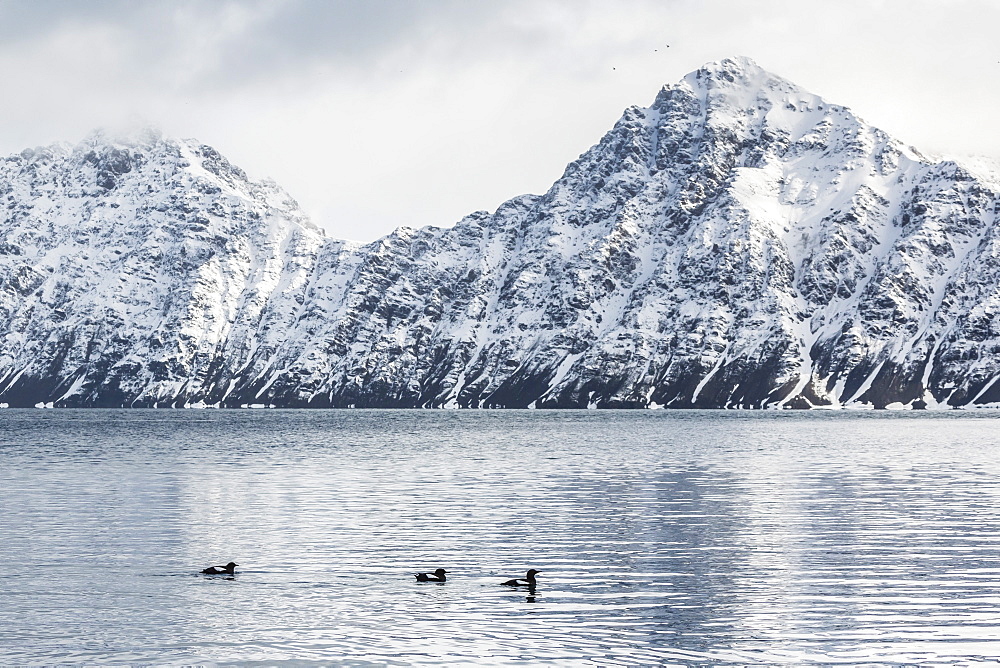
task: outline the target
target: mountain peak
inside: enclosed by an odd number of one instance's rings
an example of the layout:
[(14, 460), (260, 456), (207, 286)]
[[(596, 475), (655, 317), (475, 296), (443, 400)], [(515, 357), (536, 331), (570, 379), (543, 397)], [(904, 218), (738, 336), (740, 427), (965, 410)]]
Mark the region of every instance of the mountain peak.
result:
[(731, 100), (735, 97), (741, 99), (755, 99), (763, 95), (770, 98), (784, 98), (788, 96), (808, 96), (816, 101), (820, 99), (799, 86), (765, 69), (748, 57), (739, 56), (706, 64), (683, 79), (682, 85), (687, 85), (696, 90), (702, 90), (724, 95)]
[(90, 132), (80, 143), (78, 148), (85, 150), (92, 150), (105, 147), (114, 148), (148, 148), (167, 140), (160, 129), (150, 124), (139, 124), (134, 126), (122, 128), (98, 128)]
[(727, 79), (759, 73), (769, 74), (752, 59), (746, 56), (735, 56), (707, 63), (693, 73), (705, 77), (711, 77)]
[(708, 63), (689, 74), (675, 84), (665, 85), (658, 94), (652, 107), (659, 110), (679, 101), (686, 105), (696, 103), (714, 109), (744, 110), (750, 113), (767, 108), (792, 106), (798, 109), (814, 109), (821, 106), (829, 106), (822, 98), (763, 68), (749, 57), (739, 56)]
[(685, 77), (684, 81), (696, 88), (754, 88), (769, 87), (769, 82), (780, 81), (785, 84), (792, 85), (760, 66), (753, 59), (743, 56), (737, 56), (707, 63)]

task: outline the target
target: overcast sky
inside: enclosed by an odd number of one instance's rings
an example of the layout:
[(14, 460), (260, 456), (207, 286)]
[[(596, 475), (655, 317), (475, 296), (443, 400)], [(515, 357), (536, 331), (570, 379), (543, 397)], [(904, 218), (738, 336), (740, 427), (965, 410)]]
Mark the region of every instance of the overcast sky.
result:
[(832, 101), (848, 105), (863, 118), (926, 152), (1000, 156), (1000, 136), (995, 121), (1000, 103), (1000, 2), (989, 0), (605, 0), (467, 0), (181, 0), (146, 2), (122, 0), (0, 0), (0, 155), (55, 141), (77, 142), (93, 129), (148, 122), (172, 136), (193, 137), (212, 145), (256, 178), (273, 177), (334, 237), (370, 241), (401, 225), (450, 225), (473, 210), (492, 209), (513, 195), (544, 192), (568, 163), (600, 138), (630, 104), (649, 105), (660, 87), (713, 60), (740, 54)]

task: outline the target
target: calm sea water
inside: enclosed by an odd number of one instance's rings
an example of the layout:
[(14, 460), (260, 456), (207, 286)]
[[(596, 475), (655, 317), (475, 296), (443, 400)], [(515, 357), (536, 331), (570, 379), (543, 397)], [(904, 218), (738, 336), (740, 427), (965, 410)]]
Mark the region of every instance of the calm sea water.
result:
[[(543, 663), (599, 664), (803, 662), (843, 663), (991, 661), (1000, 654), (1000, 415), (993, 413), (776, 413), (648, 411), (3, 411), (0, 424), (0, 663), (308, 664)], [(542, 572), (534, 593), (497, 585), (534, 567)], [(234, 579), (199, 575), (201, 567), (233, 560), (241, 564)], [(445, 584), (417, 583), (411, 573), (441, 567), (451, 573)]]

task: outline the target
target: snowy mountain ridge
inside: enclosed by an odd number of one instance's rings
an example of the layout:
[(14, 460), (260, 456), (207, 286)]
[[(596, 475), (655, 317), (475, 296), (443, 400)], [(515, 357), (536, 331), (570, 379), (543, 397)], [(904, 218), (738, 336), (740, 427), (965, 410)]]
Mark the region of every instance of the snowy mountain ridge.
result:
[(25, 151), (0, 161), (0, 401), (13, 405), (118, 406), (239, 405), (415, 407), (944, 407), (1000, 404), (1000, 246), (996, 222), (1000, 179), (994, 166), (930, 159), (862, 120), (739, 57), (708, 65), (660, 91), (650, 107), (631, 107), (604, 137), (569, 166), (547, 193), (512, 198), (494, 212), (474, 212), (451, 228), (402, 229), (365, 246), (325, 238), (274, 183), (256, 183), (207, 145), (166, 139), (152, 132), (117, 141), (98, 134), (79, 145)]

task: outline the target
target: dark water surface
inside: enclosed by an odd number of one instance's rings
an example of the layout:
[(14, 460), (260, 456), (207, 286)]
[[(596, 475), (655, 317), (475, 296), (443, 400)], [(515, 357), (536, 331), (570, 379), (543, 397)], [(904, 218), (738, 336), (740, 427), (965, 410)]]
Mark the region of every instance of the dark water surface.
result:
[[(1000, 477), (998, 413), (775, 413), (651, 411), (222, 411), (2, 410), (0, 422), (0, 663), (267, 663), (321, 664), (510, 663), (638, 664), (681, 662), (854, 663), (991, 661), (1000, 654)], [(497, 586), (532, 567), (542, 570), (535, 593)], [(242, 565), (234, 579), (198, 575), (202, 567), (233, 560)], [(446, 584), (417, 584), (410, 573), (441, 567), (452, 573)]]

